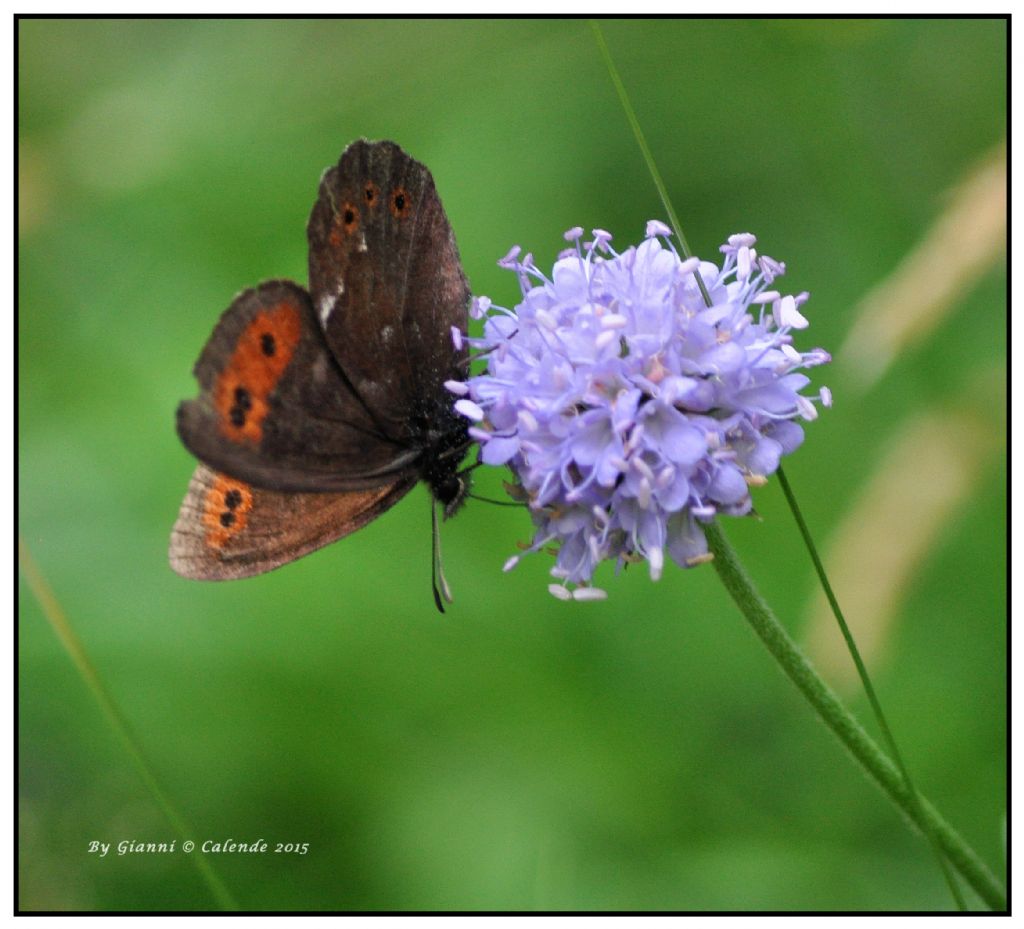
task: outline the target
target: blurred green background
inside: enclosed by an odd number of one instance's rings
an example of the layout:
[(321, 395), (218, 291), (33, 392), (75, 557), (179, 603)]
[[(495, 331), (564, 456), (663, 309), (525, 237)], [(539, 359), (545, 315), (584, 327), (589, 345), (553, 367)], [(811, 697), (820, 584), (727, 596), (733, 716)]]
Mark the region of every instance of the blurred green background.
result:
[[(524, 513), (473, 502), (442, 533), (455, 606), (442, 618), (431, 604), (428, 499), (422, 487), (359, 534), (265, 577), (224, 584), (185, 582), (167, 567), (167, 539), (193, 465), (173, 430), (175, 404), (196, 391), (190, 369), (219, 315), (239, 289), (276, 276), (306, 280), (305, 224), (321, 173), (355, 137), (392, 138), (432, 168), (475, 292), (511, 306), (518, 288), (495, 261), (517, 242), (550, 264), (571, 225), (611, 229), (620, 247), (641, 237), (646, 219), (664, 216), (586, 21), (70, 21), (19, 22), (19, 530), (195, 838), (309, 842), (308, 855), (222, 856), (211, 861), (243, 909), (934, 909), (953, 905), (931, 853), (824, 729), (751, 633), (709, 567), (649, 581), (644, 570), (598, 574), (607, 602), (565, 605), (547, 594), (549, 559), (537, 554), (506, 575), (500, 566), (531, 531)], [(920, 787), (998, 873), (1004, 873), (1005, 749), (1005, 265), (999, 256), (959, 289), (944, 318), (902, 350), (877, 382), (863, 388), (840, 353), (860, 300), (925, 238), (961, 180), (1005, 138), (1006, 24), (999, 20), (715, 21), (608, 21), (607, 39), (695, 252), (713, 259), (728, 233), (754, 230), (766, 252), (788, 262), (787, 288), (812, 291), (801, 347), (828, 346), (837, 362), (813, 373), (837, 398), (785, 468), (825, 550), (866, 487), (886, 479), (887, 450), (920, 415), (973, 424), (985, 440), (961, 442), (967, 478), (891, 597), (892, 616), (869, 655), (881, 699)], [(23, 909), (210, 909), (216, 903), (186, 855), (90, 856), (89, 841), (168, 841), (175, 836), (24, 582), (20, 585), (20, 904)], [(730, 538), (785, 625), (806, 640), (815, 582), (776, 481), (754, 493), (761, 520), (727, 521)], [(898, 550), (904, 533), (863, 528), (875, 550)], [(480, 492), (501, 496), (501, 472), (479, 476)], [(927, 487), (937, 460), (921, 449), (918, 482)], [(841, 688), (874, 733), (857, 686)]]

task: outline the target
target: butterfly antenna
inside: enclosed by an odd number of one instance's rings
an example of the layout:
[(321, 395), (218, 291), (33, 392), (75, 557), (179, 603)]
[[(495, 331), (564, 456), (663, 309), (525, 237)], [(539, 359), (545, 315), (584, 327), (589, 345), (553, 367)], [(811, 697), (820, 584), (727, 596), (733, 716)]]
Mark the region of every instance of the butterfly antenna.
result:
[(437, 517), (437, 506), (431, 499), (432, 537), (432, 591), (436, 607), (441, 614), (445, 613), (443, 602), (453, 603), (453, 599), (450, 589), (443, 572), (439, 524)]
[[(473, 362), (486, 357), (496, 350), (496, 347), (490, 347), (473, 353), (469, 353), (457, 363), (464, 366), (468, 369)], [(507, 340), (513, 338), (518, 332), (518, 328), (507, 336), (503, 337)]]
[(486, 502), (493, 505), (513, 507), (524, 507), (528, 504), (522, 502), (504, 501), (499, 501), (473, 493), (468, 493), (466, 496), (471, 499), (478, 500), (482, 502)]

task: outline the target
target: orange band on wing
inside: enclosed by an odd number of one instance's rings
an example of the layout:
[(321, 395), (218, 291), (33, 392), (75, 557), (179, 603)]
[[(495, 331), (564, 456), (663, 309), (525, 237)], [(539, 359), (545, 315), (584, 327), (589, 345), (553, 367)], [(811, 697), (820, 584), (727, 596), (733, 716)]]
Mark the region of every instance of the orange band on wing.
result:
[(215, 383), (213, 397), (222, 432), (235, 442), (247, 441), (257, 445), (262, 440), (262, 424), (269, 410), (269, 397), (283, 374), (301, 338), (301, 319), (299, 309), (290, 302), (282, 302), (276, 306), (259, 312), (242, 333), (231, 357)]
[(244, 529), (253, 501), (252, 492), (249, 485), (223, 475), (218, 475), (214, 485), (206, 492), (202, 521), (207, 530), (205, 543), (210, 547), (220, 550), (233, 537)]

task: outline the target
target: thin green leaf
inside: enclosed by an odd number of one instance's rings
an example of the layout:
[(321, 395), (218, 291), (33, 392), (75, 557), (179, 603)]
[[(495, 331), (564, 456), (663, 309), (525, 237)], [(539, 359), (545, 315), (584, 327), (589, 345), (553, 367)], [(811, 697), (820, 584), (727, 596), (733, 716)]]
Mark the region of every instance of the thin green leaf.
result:
[[(103, 714), (119, 738), (156, 803), (174, 830), (184, 842), (196, 835), (177, 810), (159, 782), (129, 726), (84, 648), (55, 595), (34, 560), (24, 540), (19, 538), (19, 559), (21, 570), (44, 614), (79, 673), (96, 699)], [(239, 906), (203, 854), (197, 852), (189, 856), (220, 908), (226, 911), (238, 910)]]

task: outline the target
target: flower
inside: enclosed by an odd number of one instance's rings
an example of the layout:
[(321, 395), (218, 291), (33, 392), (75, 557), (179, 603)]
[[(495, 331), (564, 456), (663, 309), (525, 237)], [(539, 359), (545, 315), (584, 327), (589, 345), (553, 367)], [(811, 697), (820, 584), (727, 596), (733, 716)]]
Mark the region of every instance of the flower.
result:
[[(804, 439), (799, 421), (817, 418), (814, 399), (829, 407), (832, 395), (823, 387), (815, 399), (800, 393), (810, 381), (800, 370), (828, 362), (831, 356), (819, 347), (803, 354), (793, 347), (792, 333), (809, 325), (801, 310), (810, 295), (784, 295), (772, 288), (786, 266), (756, 252), (753, 234), (732, 235), (722, 249), (722, 267), (696, 258), (681, 259), (668, 241), (669, 227), (651, 220), (645, 241), (618, 254), (607, 231), (595, 229), (586, 244), (578, 226), (564, 236), (574, 246), (561, 254), (549, 278), (516, 246), (498, 264), (518, 275), (523, 299), (512, 311), (476, 297), (470, 314), (484, 321), (483, 337), (465, 340), (486, 359), (486, 372), (452, 384), (456, 410), (472, 422), (468, 432), (479, 444), (482, 463), (509, 466), (515, 475), (514, 495), (528, 504), (537, 531), (526, 552), (556, 546), (553, 594), (561, 599), (591, 600), (605, 595), (589, 584), (597, 564), (608, 558), (622, 564), (646, 559), (652, 580), (660, 578), (666, 555), (684, 568), (710, 560), (701, 525), (719, 514), (744, 515), (752, 510), (750, 487), (760, 485)], [(520, 561), (517, 555), (506, 562), (506, 571)]]

